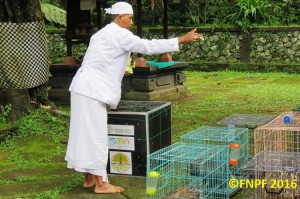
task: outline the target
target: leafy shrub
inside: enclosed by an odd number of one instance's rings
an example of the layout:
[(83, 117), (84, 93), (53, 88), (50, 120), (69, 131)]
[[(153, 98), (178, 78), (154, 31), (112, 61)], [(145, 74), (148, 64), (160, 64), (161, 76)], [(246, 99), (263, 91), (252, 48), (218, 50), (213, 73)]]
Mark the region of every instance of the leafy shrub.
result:
[(58, 24), (62, 26), (66, 27), (66, 11), (56, 6), (49, 4), (41, 4), (41, 9), (44, 16), (46, 20), (52, 23)]

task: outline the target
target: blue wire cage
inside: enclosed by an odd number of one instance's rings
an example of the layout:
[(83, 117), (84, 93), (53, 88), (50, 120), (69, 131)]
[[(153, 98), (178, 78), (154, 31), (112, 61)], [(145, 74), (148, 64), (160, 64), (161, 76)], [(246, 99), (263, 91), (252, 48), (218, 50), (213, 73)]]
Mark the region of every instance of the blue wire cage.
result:
[[(229, 176), (229, 168), (227, 160), (223, 158), (228, 156), (229, 150), (227, 146), (215, 145), (202, 145), (182, 143), (177, 143), (151, 154), (147, 157), (148, 161), (148, 173), (151, 171), (155, 171), (160, 174), (156, 191), (156, 193), (152, 195), (147, 195), (147, 198), (201, 198), (224, 198), (228, 194), (226, 190)], [(147, 177), (147, 184), (149, 179)]]
[[(190, 144), (211, 145), (216, 145), (225, 146), (229, 148), (234, 143), (240, 146), (239, 152), (239, 156), (237, 164), (229, 166), (229, 170), (230, 176), (226, 179), (228, 183), (231, 178), (235, 178), (239, 179), (248, 177), (243, 171), (249, 160), (249, 132), (248, 128), (225, 127), (207, 126), (203, 126), (190, 132), (182, 136), (181, 136), (180, 142)], [(233, 195), (238, 189), (232, 189), (228, 186), (226, 189), (228, 193), (226, 197), (229, 198), (228, 195)], [(229, 164), (230, 160), (230, 148), (229, 150), (229, 154), (222, 159)]]

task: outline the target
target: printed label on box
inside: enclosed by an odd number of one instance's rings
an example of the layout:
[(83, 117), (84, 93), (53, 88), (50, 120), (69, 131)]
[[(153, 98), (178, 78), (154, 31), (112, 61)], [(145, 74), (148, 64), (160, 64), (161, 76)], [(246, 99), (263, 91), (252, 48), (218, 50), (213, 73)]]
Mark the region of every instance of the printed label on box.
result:
[(134, 126), (132, 125), (122, 125), (108, 124), (108, 134), (117, 135), (134, 135)]
[(134, 151), (135, 149), (135, 144), (134, 137), (120, 136), (108, 136), (108, 148), (111, 149), (116, 149), (127, 150)]
[(125, 174), (133, 175), (132, 174), (132, 163), (131, 152), (114, 151), (110, 151), (110, 173)]

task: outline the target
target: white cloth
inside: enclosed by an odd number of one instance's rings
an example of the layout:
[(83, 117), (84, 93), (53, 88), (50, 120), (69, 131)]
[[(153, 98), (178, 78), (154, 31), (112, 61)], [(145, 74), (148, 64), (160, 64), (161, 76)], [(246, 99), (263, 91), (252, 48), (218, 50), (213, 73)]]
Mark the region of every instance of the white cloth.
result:
[(111, 8), (105, 8), (106, 13), (109, 14), (133, 14), (133, 11), (132, 7), (129, 3), (123, 2), (118, 2), (114, 4), (113, 4)]
[(102, 182), (109, 182), (108, 179), (107, 171), (106, 170), (92, 169), (87, 169), (79, 168), (75, 166), (69, 164), (68, 163), (67, 168), (76, 170), (77, 171), (83, 173), (88, 173), (98, 176), (102, 176)]
[(108, 157), (108, 146), (107, 123), (107, 115), (106, 104), (97, 100), (75, 93), (71, 93), (71, 117), (69, 137), (66, 155), (65, 159), (68, 163), (68, 168), (72, 168), (80, 172), (87, 172), (99, 176), (103, 176), (103, 180), (107, 181), (107, 176), (106, 169)]
[(89, 46), (84, 58), (82, 65), (78, 70), (70, 86), (69, 90), (98, 100), (110, 105), (112, 108), (116, 108), (121, 97), (121, 82), (129, 60), (131, 52), (146, 54), (160, 54), (168, 52), (178, 51), (179, 49), (178, 38), (154, 40), (141, 39), (128, 30), (112, 22), (99, 31), (91, 37)]

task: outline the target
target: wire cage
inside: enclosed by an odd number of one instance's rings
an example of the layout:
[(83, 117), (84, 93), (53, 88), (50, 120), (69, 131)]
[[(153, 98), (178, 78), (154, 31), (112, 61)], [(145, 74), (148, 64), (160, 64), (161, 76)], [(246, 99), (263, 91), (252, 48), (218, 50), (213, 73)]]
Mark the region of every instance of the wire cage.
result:
[[(244, 178), (243, 169), (246, 166), (249, 159), (249, 130), (246, 128), (233, 128), (223, 127), (207, 126), (203, 126), (182, 136), (181, 137), (181, 142), (186, 143), (207, 145), (219, 145), (229, 147), (234, 143), (239, 145), (240, 149), (238, 161), (238, 164), (230, 166), (230, 171), (235, 177)], [(227, 164), (231, 160), (229, 155), (225, 157), (227, 158)], [(230, 189), (230, 194), (232, 194), (236, 191), (234, 189)]]
[[(160, 174), (156, 191), (156, 193), (152, 195), (147, 195), (147, 198), (171, 199), (184, 198), (192, 199), (205, 198), (209, 199), (214, 198), (220, 199), (223, 198), (229, 198), (227, 187), (229, 175), (230, 175), (228, 161), (226, 157), (228, 156), (229, 150), (227, 146), (199, 145), (183, 143), (176, 143), (151, 154), (147, 158), (148, 168), (147, 173), (154, 170)], [(147, 185), (148, 187), (149, 178), (147, 178)]]
[(298, 187), (298, 182), (300, 170), (300, 112), (284, 112), (270, 122), (264, 125), (259, 127), (254, 130), (254, 148), (255, 156), (246, 167), (245, 171), (249, 172), (253, 178), (266, 181), (266, 185), (255, 189), (255, 198), (277, 199), (294, 198), (300, 198), (300, 191)]
[[(297, 152), (300, 152), (300, 112), (285, 112), (280, 115), (270, 122), (254, 130), (254, 148), (255, 155), (264, 150), (271, 151)], [(288, 122), (286, 118), (290, 119)]]
[(300, 169), (300, 152), (270, 151), (264, 150), (257, 154), (249, 163), (245, 169), (246, 172), (250, 172), (254, 173), (254, 179), (260, 179), (261, 185), (255, 188), (254, 198), (261, 199), (286, 199), (290, 198), (293, 199), (300, 198), (300, 189), (299, 185)]

